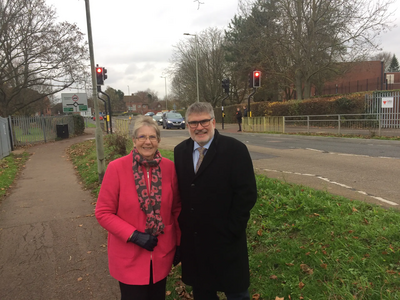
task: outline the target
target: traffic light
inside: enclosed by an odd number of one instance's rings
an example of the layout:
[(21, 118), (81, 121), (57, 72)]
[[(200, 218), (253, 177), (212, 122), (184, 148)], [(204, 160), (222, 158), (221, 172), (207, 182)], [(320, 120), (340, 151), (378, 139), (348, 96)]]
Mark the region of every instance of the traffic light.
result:
[(253, 87), (255, 88), (259, 88), (261, 85), (261, 72), (259, 71), (253, 71)]
[(98, 87), (100, 85), (104, 85), (104, 68), (102, 67), (96, 67), (96, 75), (97, 83)]
[(229, 93), (230, 82), (229, 78), (226, 78), (222, 79), (222, 88), (224, 89), (225, 93)]
[(107, 71), (104, 67), (103, 69), (103, 81), (104, 81), (109, 77), (105, 74), (107, 74)]

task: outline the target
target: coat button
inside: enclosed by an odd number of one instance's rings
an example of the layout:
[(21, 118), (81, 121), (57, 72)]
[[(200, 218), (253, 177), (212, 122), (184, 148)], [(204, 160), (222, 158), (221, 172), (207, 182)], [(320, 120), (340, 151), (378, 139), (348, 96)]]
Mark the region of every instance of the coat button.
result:
[(196, 184), (191, 184), (191, 187), (194, 187), (195, 185)]
[(191, 209), (190, 207), (190, 211), (193, 213), (195, 209), (192, 207)]

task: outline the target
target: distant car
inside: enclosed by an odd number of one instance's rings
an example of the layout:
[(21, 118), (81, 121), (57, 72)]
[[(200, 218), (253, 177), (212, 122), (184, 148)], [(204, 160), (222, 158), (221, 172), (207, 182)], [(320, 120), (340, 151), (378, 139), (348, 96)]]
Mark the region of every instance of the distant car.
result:
[(185, 121), (181, 114), (180, 113), (172, 112), (166, 112), (168, 113), (164, 113), (162, 118), (163, 124), (162, 124), (164, 129), (178, 128), (185, 129)]
[[(153, 115), (153, 120), (157, 122), (158, 125), (162, 125), (162, 114), (164, 113), (160, 112), (156, 113), (158, 114)], [(160, 121), (161, 119), (161, 123)]]
[(156, 114), (153, 112), (148, 112), (144, 115), (147, 116), (152, 116)]

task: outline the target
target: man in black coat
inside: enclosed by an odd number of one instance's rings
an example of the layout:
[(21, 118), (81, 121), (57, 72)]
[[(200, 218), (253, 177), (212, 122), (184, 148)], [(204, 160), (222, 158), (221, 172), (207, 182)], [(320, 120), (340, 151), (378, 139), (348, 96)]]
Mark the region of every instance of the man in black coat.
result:
[[(216, 291), (224, 291), (228, 299), (250, 299), (248, 289), (250, 282), (246, 234), (246, 229), (251, 210), (257, 200), (257, 191), (254, 172), (251, 159), (246, 146), (236, 139), (222, 135), (215, 129), (215, 119), (212, 106), (208, 103), (196, 102), (189, 107), (186, 113), (186, 121), (191, 137), (176, 146), (174, 152), (175, 162), (182, 205), (182, 210), (178, 219), (182, 233), (181, 244), (182, 278), (184, 283), (193, 286), (194, 300), (211, 300), (218, 299)], [(204, 150), (203, 154), (198, 152)]]
[(239, 132), (243, 131), (242, 130), (241, 128), (242, 120), (242, 112), (241, 112), (239, 107), (238, 106), (236, 113), (236, 117), (239, 127), (238, 133)]

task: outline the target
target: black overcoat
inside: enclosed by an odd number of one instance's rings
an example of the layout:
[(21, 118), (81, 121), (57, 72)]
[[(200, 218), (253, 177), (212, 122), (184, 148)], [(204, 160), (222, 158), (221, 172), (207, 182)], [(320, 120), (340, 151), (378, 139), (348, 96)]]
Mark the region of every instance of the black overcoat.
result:
[(194, 173), (193, 160), (192, 155), (195, 142), (190, 138), (184, 141), (175, 147), (174, 156), (182, 205), (181, 213), (178, 219), (182, 234), (181, 244), (182, 262), (182, 279), (184, 283), (201, 288), (227, 292), (243, 292), (249, 287), (249, 271), (246, 234), (246, 229), (251, 209), (255, 204), (257, 197), (257, 190), (252, 162), (246, 146), (235, 138), (220, 135), (216, 129), (214, 138), (197, 173)]

